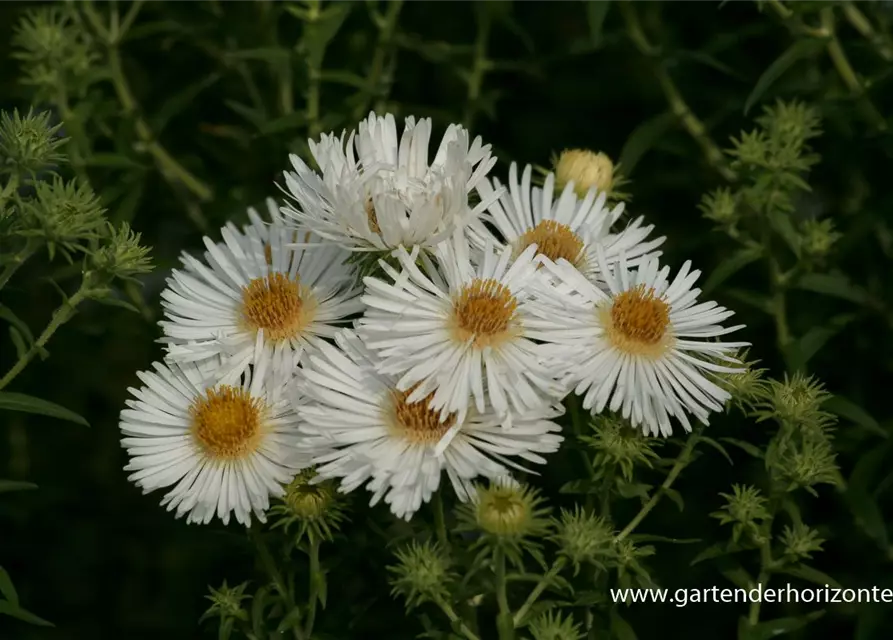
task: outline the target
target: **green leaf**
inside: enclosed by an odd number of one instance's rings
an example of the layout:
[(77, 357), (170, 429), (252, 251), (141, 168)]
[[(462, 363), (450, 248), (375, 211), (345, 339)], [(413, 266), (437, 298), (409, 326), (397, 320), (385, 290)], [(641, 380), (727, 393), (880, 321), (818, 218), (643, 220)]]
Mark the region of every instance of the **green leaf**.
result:
[(0, 493), (12, 492), (26, 490), (32, 490), (37, 488), (36, 484), (30, 482), (0, 479)]
[(699, 553), (695, 557), (690, 563), (690, 567), (706, 560), (721, 557), (729, 554), (730, 552), (726, 544), (724, 543), (716, 543), (704, 549)]
[(327, 9), (321, 12), (317, 18), (304, 24), (304, 36), (301, 45), (307, 56), (310, 68), (315, 69), (321, 68), (326, 49), (343, 24), (352, 7), (351, 2), (329, 4)]
[(277, 633), (284, 633), (285, 631), (299, 623), (302, 617), (300, 608), (296, 606), (283, 618), (277, 628)]
[(204, 91), (219, 81), (222, 75), (219, 71), (208, 75), (202, 79), (191, 84), (168, 98), (150, 118), (150, 128), (156, 136), (165, 128), (172, 118), (184, 110)]
[(732, 458), (722, 445), (718, 442), (712, 438), (704, 436), (699, 437), (700, 441), (705, 443), (717, 450), (722, 455), (723, 455), (730, 465), (734, 465)]
[(69, 421), (89, 427), (89, 423), (81, 416), (57, 404), (28, 395), (8, 392), (0, 392), (0, 409), (44, 415)]
[(0, 305), (0, 317), (8, 322), (19, 331), (30, 346), (34, 341), (32, 333), (26, 323), (20, 319), (7, 307), (1, 304)]
[(766, 313), (772, 313), (773, 310), (768, 298), (764, 295), (741, 289), (725, 289), (726, 294), (739, 301), (752, 306)]
[(755, 458), (762, 459), (764, 455), (760, 449), (752, 444), (738, 439), (726, 437), (721, 437), (720, 440), (739, 448)]
[(680, 512), (684, 511), (684, 502), (680, 492), (671, 488), (667, 487), (663, 488), (663, 492), (678, 508)]
[(796, 286), (801, 289), (839, 298), (853, 302), (863, 304), (867, 302), (869, 298), (867, 292), (852, 283), (847, 276), (840, 274), (813, 274), (802, 275), (796, 282)]
[(259, 133), (263, 135), (267, 135), (289, 131), (302, 128), (306, 126), (307, 122), (306, 114), (301, 111), (296, 111), (270, 121), (263, 124), (259, 129)]
[(113, 153), (94, 153), (85, 160), (84, 164), (89, 167), (99, 167), (117, 169), (145, 169), (145, 165), (142, 164), (133, 159), (121, 154)]
[(668, 111), (641, 123), (629, 136), (622, 150), (619, 158), (618, 167), (622, 169), (623, 177), (631, 177), (634, 168), (647, 151), (651, 149), (656, 141), (662, 137), (669, 129), (675, 125), (676, 119), (675, 115)]
[(19, 602), (18, 595), (7, 571), (2, 567), (0, 567), (0, 593), (8, 602), (14, 606), (18, 606)]
[(10, 602), (4, 601), (0, 601), (0, 615), (6, 615), (37, 626), (53, 627), (53, 624), (17, 606)]
[(113, 295), (94, 299), (97, 302), (109, 306), (118, 307), (123, 308), (136, 313), (140, 313), (140, 309), (133, 304), (125, 300), (115, 297)]
[(726, 75), (741, 80), (745, 79), (742, 75), (727, 65), (718, 60), (711, 55), (700, 51), (679, 50), (672, 53), (672, 59), (680, 61), (692, 61), (712, 68)]
[(623, 619), (617, 611), (616, 606), (610, 610), (610, 624), (611, 638), (617, 640), (637, 640), (637, 637), (631, 625)]
[(772, 210), (768, 212), (767, 217), (771, 227), (785, 242), (795, 256), (799, 258), (801, 254), (801, 238), (794, 226), (790, 216), (785, 212), (777, 210)]
[(257, 110), (235, 101), (231, 100), (224, 100), (224, 104), (233, 111), (240, 115), (256, 128), (259, 130), (265, 123), (265, 117), (263, 113)]
[(740, 618), (739, 623), (738, 636), (739, 640), (769, 640), (778, 636), (783, 635), (802, 628), (823, 616), (826, 611), (820, 610), (802, 616), (781, 618), (773, 620), (761, 622), (751, 626), (745, 617)]
[(780, 570), (783, 573), (820, 585), (828, 585), (835, 588), (841, 588), (840, 584), (830, 576), (823, 572), (804, 564), (801, 564), (796, 566), (784, 568)]
[(866, 411), (851, 401), (839, 395), (834, 395), (823, 404), (823, 408), (828, 411), (848, 420), (884, 438), (888, 438), (890, 434)]
[(25, 342), (24, 338), (17, 328), (10, 325), (9, 330), (10, 338), (16, 350), (17, 358), (21, 359), (28, 352), (28, 347)]
[(702, 287), (702, 291), (706, 296), (719, 285), (746, 266), (759, 259), (763, 252), (761, 248), (746, 247), (740, 249), (724, 260), (712, 272)]
[(851, 510), (859, 527), (885, 551), (890, 547), (884, 517), (877, 504), (868, 493), (849, 487), (843, 496)]
[(227, 640), (231, 637), (235, 621), (235, 619), (231, 617), (227, 617), (222, 620), (219, 627), (218, 632), (218, 640)]
[(333, 71), (329, 70), (321, 72), (319, 77), (322, 82), (344, 85), (359, 89), (364, 89), (368, 86), (368, 81), (358, 74), (346, 71)]
[(853, 314), (844, 314), (832, 318), (827, 325), (813, 327), (799, 339), (788, 345), (785, 356), (790, 370), (795, 371), (803, 371), (810, 360), (825, 344), (829, 340), (837, 334), (848, 324), (857, 317)]
[(746, 589), (750, 589), (754, 588), (754, 581), (748, 572), (741, 566), (734, 562), (733, 562), (721, 570), (723, 576), (738, 588)]
[(588, 0), (586, 3), (586, 13), (590, 36), (590, 41), (593, 48), (600, 47), (603, 37), (603, 28), (606, 17), (611, 5), (610, 0)]
[(630, 483), (618, 478), (617, 481), (617, 490), (621, 497), (628, 498), (638, 497), (644, 500), (649, 500), (649, 492), (652, 488), (651, 485), (640, 483)]
[(683, 539), (651, 534), (634, 534), (629, 536), (630, 540), (636, 542), (663, 542), (675, 544), (692, 544), (701, 542), (703, 540), (694, 538)]
[(745, 116), (749, 111), (763, 96), (770, 87), (790, 68), (797, 62), (814, 54), (824, 45), (824, 41), (813, 38), (805, 38), (797, 41), (768, 67), (762, 74), (745, 102), (744, 111)]

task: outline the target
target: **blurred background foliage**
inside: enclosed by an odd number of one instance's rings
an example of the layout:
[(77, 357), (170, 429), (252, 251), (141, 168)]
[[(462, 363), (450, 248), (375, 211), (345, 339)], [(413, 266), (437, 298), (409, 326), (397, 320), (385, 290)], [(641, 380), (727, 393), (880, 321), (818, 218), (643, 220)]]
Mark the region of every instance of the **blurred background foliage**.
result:
[[(0, 413), (0, 477), (36, 483), (38, 490), (0, 495), (0, 558), (28, 609), (57, 624), (52, 630), (0, 617), (0, 639), (215, 637), (214, 626), (199, 627), (208, 585), (236, 584), (253, 575), (253, 551), (236, 528), (185, 526), (126, 482), (116, 420), (135, 372), (158, 358), (159, 292), (180, 251), (200, 248), (201, 238), (272, 194), (289, 152), (306, 153), (306, 137), (351, 126), (371, 109), (432, 117), (438, 130), (459, 121), (492, 144), (501, 161), (493, 175), (504, 176), (510, 161), (548, 165), (551, 155), (569, 147), (603, 151), (621, 164), (633, 214), (646, 216), (667, 239), (664, 259), (676, 268), (687, 258), (713, 278), (711, 296), (737, 311), (755, 357), (777, 377), (800, 370), (817, 376), (834, 396), (827, 408), (841, 416), (835, 444), (846, 487), (822, 489), (808, 509), (826, 544), (814, 564), (846, 587), (893, 587), (889, 516), (893, 511), (893, 419), (888, 396), (893, 375), (893, 184), (890, 179), (893, 48), (890, 38), (893, 7), (890, 2), (567, 2), (330, 2), (1, 3), (0, 8), (0, 108), (49, 109), (63, 122), (70, 164), (62, 173), (90, 181), (113, 224), (130, 223), (152, 249), (156, 272), (117, 292), (141, 313), (90, 302), (53, 339), (48, 360), (35, 362), (7, 389), (49, 399), (88, 418), (90, 428), (24, 413)], [(698, 208), (705, 193), (741, 186), (743, 165), (722, 150), (778, 98), (810, 104), (821, 118), (822, 134), (810, 141), (820, 159), (789, 213), (802, 230), (807, 220), (831, 219), (839, 238), (804, 278), (785, 283), (786, 325), (780, 338), (770, 266), (747, 255)], [(410, 638), (422, 630), (386, 592), (385, 567), (391, 556), (358, 557), (346, 546), (330, 576), (328, 616), (352, 618), (361, 637)], [(694, 521), (702, 539), (720, 538), (720, 524), (709, 519), (732, 482), (757, 482), (760, 465), (738, 450), (732, 467), (719, 455), (703, 456), (676, 485), (687, 501), (684, 514), (665, 502), (649, 516), (645, 530), (671, 536)], [(728, 604), (685, 606), (632, 605), (627, 616), (639, 638), (732, 635), (737, 621)], [(29, 261), (3, 291), (2, 303), (33, 329), (43, 326), (59, 302), (50, 280), (67, 290), (78, 267), (44, 259)], [(823, 622), (800, 631), (801, 637), (887, 637), (893, 623), (890, 605), (831, 605)], [(724, 578), (714, 564), (688, 566), (697, 549), (672, 545), (650, 560), (658, 575), (675, 577), (669, 588), (722, 585)], [(766, 439), (764, 424), (718, 422), (712, 433), (762, 444)], [(5, 334), (0, 360), (5, 371), (16, 359)], [(560, 456), (543, 482), (560, 487)], [(776, 605), (775, 617), (795, 614), (797, 606)], [(378, 601), (358, 601), (356, 593), (377, 593)]]

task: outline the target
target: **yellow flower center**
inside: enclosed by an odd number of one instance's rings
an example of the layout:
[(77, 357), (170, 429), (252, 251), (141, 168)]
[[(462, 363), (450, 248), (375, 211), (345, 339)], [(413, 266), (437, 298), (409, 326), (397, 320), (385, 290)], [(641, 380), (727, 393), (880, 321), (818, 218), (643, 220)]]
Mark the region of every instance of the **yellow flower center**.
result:
[(391, 391), (390, 423), (405, 439), (414, 444), (436, 444), (456, 422), (456, 414), (451, 414), (441, 423), (439, 411), (429, 409), (429, 404), (433, 397), (433, 392), (420, 401), (409, 403), (407, 399), (415, 387), (404, 392), (396, 390)]
[(262, 417), (264, 405), (260, 399), (252, 398), (246, 390), (228, 385), (223, 385), (211, 389), (193, 402), (189, 410), (191, 418), (191, 434), (205, 455), (217, 460), (235, 460), (249, 455), (255, 451), (260, 443), (262, 432)]
[(310, 290), (301, 286), (297, 280), (291, 280), (284, 274), (277, 272), (264, 277), (253, 279), (242, 291), (242, 314), (244, 322), (248, 328), (255, 331), (263, 329), (267, 340), (278, 341), (290, 339), (300, 334), (312, 321), (315, 315), (316, 305)]
[(639, 285), (617, 295), (609, 306), (601, 309), (603, 323), (606, 328), (606, 334), (614, 347), (627, 353), (652, 357), (659, 357), (669, 344), (671, 337), (668, 331), (670, 323), (670, 306), (663, 300), (655, 296), (654, 290), (643, 285)]
[(493, 279), (474, 279), (471, 283), (467, 284), (454, 299), (451, 329), (456, 340), (464, 343), (473, 338), (475, 347), (496, 346), (516, 333), (515, 313), (519, 303), (506, 286)]
[(576, 266), (579, 262), (584, 245), (583, 240), (567, 225), (551, 220), (544, 220), (518, 238), (516, 250), (519, 254), (532, 244), (537, 244), (537, 252), (556, 262), (562, 258)]

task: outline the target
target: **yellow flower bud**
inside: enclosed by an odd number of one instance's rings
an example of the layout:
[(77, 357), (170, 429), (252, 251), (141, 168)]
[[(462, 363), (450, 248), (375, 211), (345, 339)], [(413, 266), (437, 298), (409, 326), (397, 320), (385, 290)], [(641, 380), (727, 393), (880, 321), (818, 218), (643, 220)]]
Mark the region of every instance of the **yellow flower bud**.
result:
[(572, 181), (574, 185), (574, 190), (579, 197), (584, 197), (591, 187), (596, 187), (599, 192), (610, 192), (614, 183), (614, 166), (612, 160), (604, 153), (580, 149), (564, 150), (555, 164), (556, 186), (562, 190), (568, 182)]

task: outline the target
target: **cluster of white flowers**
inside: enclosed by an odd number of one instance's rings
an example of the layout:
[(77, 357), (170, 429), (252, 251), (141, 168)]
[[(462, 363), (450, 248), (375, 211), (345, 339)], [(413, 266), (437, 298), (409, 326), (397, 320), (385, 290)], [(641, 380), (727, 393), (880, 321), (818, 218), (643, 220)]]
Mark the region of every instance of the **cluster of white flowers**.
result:
[[(438, 489), (444, 472), (460, 499), (469, 500), (475, 478), (503, 480), (525, 464), (543, 464), (560, 447), (562, 402), (569, 393), (580, 394), (585, 410), (617, 412), (648, 434), (671, 434), (671, 415), (689, 431), (689, 414), (703, 422), (728, 399), (714, 376), (738, 370), (734, 352), (743, 345), (714, 339), (738, 328), (719, 326), (733, 313), (711, 302), (696, 303), (698, 274), (687, 262), (675, 276), (657, 262), (663, 238), (649, 239), (652, 229), (640, 219), (621, 223), (624, 206), (607, 206), (607, 194), (566, 180), (560, 194), (550, 173), (540, 187), (533, 184), (531, 167), (510, 166), (507, 186), (487, 177), (496, 162), (488, 146), (457, 125), (449, 126), (433, 159), (429, 161), (430, 120), (407, 118), (401, 136), (393, 117), (372, 114), (349, 136), (326, 135), (310, 145), (318, 172), (294, 155), (285, 177), (284, 202), (267, 201), (268, 219), (249, 209), (250, 224), (240, 229), (231, 223), (221, 230), (222, 243), (206, 239), (203, 258), (185, 255), (163, 294), (165, 361), (138, 375), (144, 386), (131, 392), (120, 423), (133, 481), (146, 492), (169, 487), (163, 503), (192, 522), (264, 519), (269, 503), (298, 471), (313, 467), (319, 480), (335, 479), (345, 493), (365, 485), (375, 503), (383, 498), (397, 516), (409, 519)], [(358, 277), (358, 251), (378, 262), (377, 276)]]

